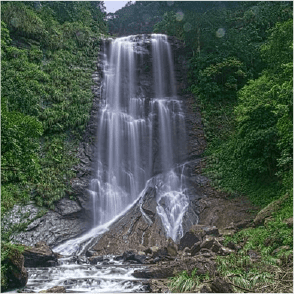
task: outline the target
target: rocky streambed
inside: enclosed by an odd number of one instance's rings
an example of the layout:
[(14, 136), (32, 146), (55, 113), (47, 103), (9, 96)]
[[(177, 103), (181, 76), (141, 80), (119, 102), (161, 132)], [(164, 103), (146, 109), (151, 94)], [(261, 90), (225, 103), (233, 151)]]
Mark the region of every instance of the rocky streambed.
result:
[[(16, 288), (24, 287), (23, 292), (57, 291), (64, 292), (169, 292), (168, 284), (170, 278), (185, 270), (189, 275), (196, 268), (199, 275), (209, 273), (211, 281), (202, 285), (197, 291), (232, 292), (231, 287), (219, 278), (215, 263), (217, 256), (224, 256), (241, 249), (242, 243), (238, 246), (230, 243), (224, 246), (224, 237), (250, 225), (255, 215), (248, 212), (249, 208), (253, 209), (246, 200), (241, 198), (231, 199), (226, 195), (217, 192), (209, 185), (209, 180), (201, 175), (201, 160), (196, 160), (193, 169), (194, 182), (202, 182), (196, 186), (199, 198), (191, 199), (191, 207), (197, 204), (199, 216), (198, 224), (191, 226), (180, 240), (176, 243), (170, 239), (166, 239), (159, 218), (155, 216), (156, 202), (153, 197), (156, 190), (151, 188), (147, 190), (144, 196), (145, 201), (136, 203), (128, 212), (111, 224), (106, 232), (92, 240), (91, 245), (78, 253), (67, 256), (56, 253), (44, 242), (40, 242), (33, 246), (27, 246), (23, 255), (23, 261), (18, 262), (19, 269), (17, 275), (11, 278)], [(148, 221), (145, 220), (141, 210), (154, 222), (147, 226)], [(141, 242), (143, 232), (145, 227), (145, 242)], [(20, 283), (19, 276), (23, 277)]]
[[(218, 255), (224, 256), (242, 248), (230, 242), (227, 246), (223, 245), (224, 237), (215, 226), (195, 225), (183, 237), (177, 245), (169, 238), (162, 247), (154, 246), (146, 248), (144, 251), (130, 250), (118, 255), (98, 255), (97, 251), (89, 250), (83, 255), (62, 256), (53, 252), (44, 242), (40, 242), (33, 248), (27, 247), (24, 253), (24, 264), (28, 273), (28, 281), (22, 292), (26, 293), (43, 292), (66, 292), (70, 293), (97, 292), (152, 292), (156, 293), (165, 292), (170, 292), (168, 278), (172, 277), (185, 270), (189, 275), (196, 267), (198, 275), (210, 274), (211, 281), (200, 287), (199, 291), (209, 289), (214, 292), (232, 292), (230, 285), (220, 279), (216, 270), (215, 260)], [(228, 228), (223, 234), (231, 233), (232, 228)]]

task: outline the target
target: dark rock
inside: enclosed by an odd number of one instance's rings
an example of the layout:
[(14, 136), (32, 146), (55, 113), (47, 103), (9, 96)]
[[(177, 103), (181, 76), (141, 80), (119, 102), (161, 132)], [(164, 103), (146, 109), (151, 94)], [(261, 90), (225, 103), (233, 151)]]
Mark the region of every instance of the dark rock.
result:
[(211, 248), (211, 251), (215, 253), (220, 253), (222, 249), (222, 245), (216, 240), (215, 239)]
[(50, 288), (46, 290), (41, 291), (38, 293), (66, 293), (66, 291), (65, 287), (61, 286), (56, 286), (51, 288)]
[(141, 264), (145, 263), (146, 256), (144, 255), (138, 255), (136, 254), (132, 251), (127, 251), (123, 253), (123, 260), (125, 261), (129, 261), (133, 262), (134, 261)]
[(174, 241), (170, 238), (169, 237), (168, 243), (166, 247), (167, 249), (168, 255), (173, 256), (177, 256), (178, 250), (177, 246)]
[(208, 258), (204, 257), (200, 255), (197, 257), (191, 257), (187, 256), (180, 259), (175, 259), (171, 261), (166, 261), (159, 265), (158, 264), (150, 265), (146, 268), (137, 270), (132, 275), (137, 278), (156, 279), (163, 279), (174, 276), (179, 273), (185, 270), (190, 275), (195, 268), (197, 268), (197, 274), (204, 274), (208, 272), (213, 275), (215, 271), (215, 264)]
[(103, 256), (93, 256), (89, 258), (88, 257), (88, 262), (89, 260), (90, 264), (97, 264), (99, 262), (103, 262), (104, 258), (103, 260)]
[(211, 235), (217, 237), (219, 236), (219, 232), (217, 227), (213, 226), (203, 225), (196, 224), (198, 225), (194, 225), (190, 228), (190, 232), (196, 235), (200, 239), (207, 235)]
[(236, 244), (231, 241), (230, 240), (226, 246), (227, 247), (230, 249), (235, 250), (237, 250), (238, 246), (237, 248)]
[(95, 256), (96, 252), (89, 250), (88, 249), (85, 253), (86, 258), (87, 257), (90, 257)]
[(55, 210), (60, 214), (63, 216), (66, 216), (75, 214), (81, 211), (82, 209), (80, 205), (75, 201), (65, 198), (64, 198), (57, 202), (57, 203), (55, 206)]
[(196, 255), (200, 250), (201, 248), (201, 243), (200, 241), (196, 243), (192, 246), (191, 251), (191, 256), (192, 256)]
[(200, 293), (212, 293), (210, 289), (206, 286), (205, 285), (200, 289)]
[(152, 258), (160, 257), (160, 258), (164, 257), (168, 255), (168, 251), (166, 247), (161, 247), (163, 248), (160, 248), (156, 251), (153, 253)]
[(45, 242), (39, 242), (33, 247), (34, 248), (26, 247), (23, 253), (24, 259), (24, 266), (27, 267), (47, 267), (56, 266), (58, 262), (57, 257), (57, 256), (49, 247)]
[(119, 256), (115, 256), (113, 259), (116, 261), (120, 261), (123, 260), (123, 256), (121, 255), (117, 255)]
[(200, 246), (202, 248), (211, 249), (215, 241), (214, 238), (210, 236), (206, 236), (206, 237), (203, 241)]
[(212, 293), (232, 293), (234, 292), (231, 285), (219, 278), (217, 278), (211, 283), (211, 287)]
[(88, 260), (85, 256), (81, 255), (79, 256), (77, 256), (77, 264), (83, 264), (88, 263)]
[(251, 224), (251, 220), (244, 220), (240, 221), (236, 223), (235, 224), (236, 229), (240, 230), (245, 228), (249, 226)]
[(221, 247), (220, 251), (218, 252), (219, 254), (224, 256), (227, 255), (228, 255), (234, 252), (233, 250), (225, 247)]
[[(14, 249), (6, 249), (10, 251), (9, 252), (8, 256), (3, 260), (1, 262), (1, 266), (5, 266), (7, 270), (6, 271), (6, 275), (5, 277), (3, 272), (1, 272), (1, 289), (5, 291), (17, 288), (21, 288), (25, 286), (28, 280), (28, 275), (27, 271), (24, 266), (24, 257), (18, 250)], [(6, 279), (7, 285), (7, 286), (3, 285), (3, 283)], [(5, 244), (3, 249), (4, 250), (6, 250)]]
[(196, 243), (200, 241), (201, 241), (201, 237), (192, 232), (187, 232), (180, 240), (179, 247), (178, 245), (179, 250), (182, 250), (187, 247), (190, 248)]
[(42, 209), (37, 207), (32, 204), (29, 204), (24, 206), (14, 205), (11, 211), (2, 216), (1, 224), (2, 230), (7, 231), (13, 227), (13, 226), (18, 225), (22, 223), (27, 223), (25, 222), (31, 221), (35, 218), (42, 212)]

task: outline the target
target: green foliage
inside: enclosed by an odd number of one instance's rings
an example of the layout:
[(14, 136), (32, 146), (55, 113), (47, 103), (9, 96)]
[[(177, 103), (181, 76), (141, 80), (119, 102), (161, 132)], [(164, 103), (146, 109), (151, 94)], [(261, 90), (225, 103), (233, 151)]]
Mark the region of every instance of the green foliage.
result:
[(162, 33), (166, 34), (170, 36), (174, 36), (180, 39), (182, 39), (184, 33), (182, 24), (178, 21), (177, 20), (177, 16), (175, 12), (173, 11), (169, 11), (171, 12), (166, 12), (163, 16), (163, 20), (155, 25), (153, 30), (155, 34), (156, 33)]
[(187, 271), (184, 271), (172, 278), (170, 278), (169, 288), (170, 288), (172, 292), (180, 293), (183, 292), (193, 292), (196, 288), (198, 286), (204, 281), (208, 281), (209, 279), (209, 274), (203, 275), (197, 275), (197, 268), (195, 268), (191, 273), (191, 275), (188, 274)]
[(22, 2), (5, 2), (5, 4), (1, 5), (1, 12), (2, 20), (6, 23), (8, 28), (10, 32), (18, 36), (39, 40), (45, 37), (46, 33), (44, 24), (41, 18), (31, 9)]
[(1, 142), (2, 146), (1, 159), (2, 183), (25, 180), (27, 180), (35, 175), (39, 169), (37, 154), (39, 145), (36, 139), (42, 135), (43, 130), (42, 125), (36, 118), (17, 112), (11, 112), (7, 110), (6, 99), (2, 96), (1, 107)]
[[(256, 228), (250, 228), (244, 229), (232, 236), (227, 236), (224, 245), (230, 242), (237, 244), (243, 244), (242, 249), (237, 252), (225, 257), (218, 257), (217, 261), (218, 265), (218, 269), (223, 276), (232, 276), (231, 280), (234, 284), (250, 290), (256, 293), (256, 289), (266, 285), (275, 285), (277, 276), (282, 272), (280, 266), (286, 266), (290, 260), (290, 256), (293, 255), (293, 230), (283, 221), (293, 216), (293, 193), (290, 193), (288, 198), (283, 196), (282, 208), (273, 213), (272, 217), (265, 221), (265, 224)], [(253, 251), (259, 256), (258, 261), (252, 260), (249, 255)], [(283, 279), (287, 273), (283, 273)]]
[(234, 57), (229, 57), (218, 63), (210, 65), (202, 70), (199, 71), (198, 78), (198, 84), (192, 87), (192, 91), (200, 96), (201, 96), (202, 100), (214, 100), (221, 101), (225, 98), (226, 99), (234, 99), (236, 95), (236, 91), (241, 88), (247, 75), (246, 70), (241, 62)]
[(8, 243), (1, 242), (1, 291), (5, 291), (9, 289), (9, 282), (7, 279), (7, 273), (13, 271), (14, 269), (12, 264), (8, 261), (11, 257), (15, 256), (19, 256), (24, 250), (24, 246)]
[(95, 68), (95, 63), (99, 50), (99, 37), (106, 32), (106, 26), (103, 18), (105, 13), (100, 9), (104, 7), (101, 2), (54, 2), (1, 2), (2, 23), (1, 45), (2, 53), (2, 77), (1, 81), (2, 107), (1, 111), (2, 123), (1, 127), (2, 137), (2, 203), (1, 210), (3, 214), (17, 202), (33, 200), (38, 204), (53, 208), (55, 202), (66, 194), (71, 194), (70, 181), (76, 175), (72, 167), (78, 163), (75, 154), (78, 142), (88, 120), (93, 97), (91, 89), (92, 82), (91, 75)]
[(43, 154), (40, 160), (42, 168), (42, 172), (39, 176), (38, 181), (33, 187), (32, 194), (34, 199), (39, 206), (49, 207), (54, 210), (54, 202), (65, 196), (65, 194), (70, 195), (72, 194), (71, 186), (71, 182), (75, 175), (75, 171), (73, 169), (73, 165), (78, 164), (78, 160), (75, 156), (77, 149), (76, 143), (66, 141), (64, 137), (55, 135), (53, 136), (44, 137), (41, 149), (41, 154)]

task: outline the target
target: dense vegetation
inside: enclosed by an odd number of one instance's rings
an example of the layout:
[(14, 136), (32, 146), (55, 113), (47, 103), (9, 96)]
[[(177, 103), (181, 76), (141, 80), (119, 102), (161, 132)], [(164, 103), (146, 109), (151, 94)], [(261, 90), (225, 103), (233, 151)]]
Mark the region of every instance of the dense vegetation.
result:
[[(2, 67), (1, 88), (1, 211), (2, 216), (17, 203), (26, 203), (31, 200), (38, 205), (49, 208), (54, 208), (54, 202), (70, 193), (71, 186), (69, 181), (76, 176), (73, 167), (77, 162), (76, 150), (86, 124), (88, 120), (93, 98), (91, 90), (91, 76), (95, 68), (95, 64), (99, 51), (99, 40), (102, 35), (107, 33), (107, 27), (104, 20), (105, 15), (103, 2), (98, 1), (84, 2), (61, 2), (57, 1), (39, 2), (1, 2), (1, 63)], [(11, 232), (2, 232), (2, 262), (15, 246), (8, 243)], [(5, 278), (6, 265), (2, 263), (1, 285), (3, 291), (7, 285)]]
[[(125, 6), (114, 13), (107, 13), (107, 22), (110, 34), (116, 36), (125, 36), (135, 34), (152, 33), (155, 25), (159, 24), (163, 19), (167, 20), (172, 15), (176, 15), (178, 20), (183, 18), (182, 10), (186, 12), (191, 10), (196, 11), (201, 14), (214, 7), (221, 7), (225, 5), (228, 7), (235, 7), (236, 2), (195, 1), (192, 4), (187, 1), (129, 1)], [(169, 32), (173, 27), (177, 27), (178, 22), (174, 17), (173, 22), (169, 22), (168, 28)], [(168, 35), (174, 35), (174, 32), (170, 33), (165, 31)]]

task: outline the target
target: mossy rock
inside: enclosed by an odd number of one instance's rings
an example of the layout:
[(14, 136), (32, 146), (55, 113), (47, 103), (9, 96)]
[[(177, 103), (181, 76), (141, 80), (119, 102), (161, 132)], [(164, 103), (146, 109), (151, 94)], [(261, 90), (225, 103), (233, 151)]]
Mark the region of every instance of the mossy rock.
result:
[(264, 224), (265, 219), (269, 218), (270, 217), (276, 212), (280, 210), (284, 202), (286, 202), (289, 197), (289, 194), (287, 193), (282, 197), (272, 202), (260, 211), (255, 218), (253, 222), (254, 224), (254, 226), (259, 226)]

